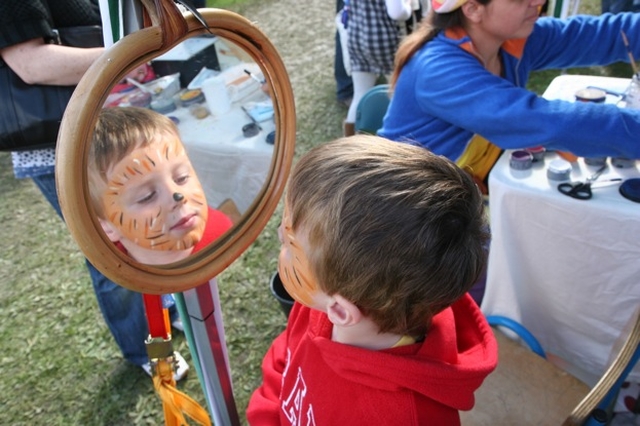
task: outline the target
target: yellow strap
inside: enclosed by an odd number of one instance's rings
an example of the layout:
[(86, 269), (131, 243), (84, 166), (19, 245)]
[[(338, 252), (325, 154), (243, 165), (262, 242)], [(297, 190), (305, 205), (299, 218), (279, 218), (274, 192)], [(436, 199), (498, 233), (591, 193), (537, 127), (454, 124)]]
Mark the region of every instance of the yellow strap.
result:
[(163, 408), (166, 426), (188, 426), (184, 416), (185, 414), (201, 425), (211, 426), (211, 421), (206, 411), (194, 400), (182, 392), (176, 389), (176, 384), (173, 376), (174, 372), (170, 363), (166, 360), (159, 360), (157, 364), (155, 373), (153, 377), (154, 386), (163, 404)]
[(165, 329), (167, 333), (171, 334), (171, 322), (170, 318), (169, 309), (167, 308), (163, 308), (162, 310), (163, 314), (163, 318)]
[(491, 169), (496, 162), (501, 152), (500, 148), (491, 143), (480, 135), (475, 134), (469, 142), (465, 150), (456, 163), (462, 169), (467, 171), (479, 181), (484, 182)]
[(398, 342), (392, 346), (393, 348), (398, 347), (409, 345), (416, 343), (416, 339), (414, 337), (407, 335), (402, 335)]

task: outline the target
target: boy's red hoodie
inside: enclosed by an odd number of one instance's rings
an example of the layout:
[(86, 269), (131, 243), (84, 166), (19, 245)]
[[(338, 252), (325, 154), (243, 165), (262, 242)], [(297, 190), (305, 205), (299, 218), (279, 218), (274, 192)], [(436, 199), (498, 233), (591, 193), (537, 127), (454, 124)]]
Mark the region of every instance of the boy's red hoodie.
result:
[(332, 325), (325, 314), (296, 303), (290, 315), (287, 329), (275, 340), (263, 361), (263, 384), (253, 394), (247, 410), (248, 420), (251, 426), (271, 425), (460, 425), (458, 410), (470, 410), (474, 404), (474, 392), (497, 364), (497, 343), (482, 313), (470, 296), (466, 296), (434, 317), (424, 341), (410, 345), (378, 351), (364, 349), (331, 341)]

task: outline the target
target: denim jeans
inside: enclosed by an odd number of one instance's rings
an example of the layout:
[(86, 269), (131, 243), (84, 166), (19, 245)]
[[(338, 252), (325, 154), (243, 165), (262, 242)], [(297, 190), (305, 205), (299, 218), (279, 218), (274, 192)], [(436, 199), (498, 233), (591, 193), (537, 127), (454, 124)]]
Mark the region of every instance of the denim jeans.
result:
[[(337, 30), (335, 33), (335, 43), (334, 66), (334, 76), (336, 83), (336, 96), (339, 101), (347, 100), (353, 98), (353, 85), (351, 77), (347, 73), (344, 67), (342, 50)], [(336, 13), (343, 9), (344, 4), (344, 0), (337, 0), (336, 5)]]
[[(141, 294), (127, 289), (116, 284), (101, 273), (87, 260), (86, 264), (91, 278), (98, 303), (104, 319), (124, 358), (135, 365), (142, 365), (148, 361), (146, 347), (144, 343), (149, 333)], [(53, 174), (48, 174), (31, 178), (61, 218), (62, 217)]]
[(640, 11), (640, 1), (636, 0), (602, 0), (601, 5), (603, 14), (609, 12), (613, 13), (628, 12), (636, 12)]

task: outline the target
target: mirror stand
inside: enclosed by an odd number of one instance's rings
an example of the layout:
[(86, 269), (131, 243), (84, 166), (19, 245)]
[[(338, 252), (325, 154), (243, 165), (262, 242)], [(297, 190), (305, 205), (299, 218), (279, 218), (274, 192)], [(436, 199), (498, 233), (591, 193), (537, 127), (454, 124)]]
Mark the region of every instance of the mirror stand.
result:
[[(90, 262), (111, 280), (135, 291), (148, 294), (185, 293), (177, 295), (177, 304), (185, 326), (185, 330), (212, 416), (217, 425), (240, 425), (234, 398), (227, 357), (216, 276), (246, 250), (266, 225), (275, 210), (284, 189), (293, 158), (296, 132), (293, 94), (286, 70), (276, 50), (267, 37), (248, 20), (232, 12), (215, 9), (198, 10), (209, 28), (204, 28), (199, 20), (190, 13), (180, 14), (172, 0), (142, 0), (150, 25), (123, 38), (106, 51), (89, 69), (77, 87), (66, 110), (59, 134), (56, 155), (57, 184), (62, 211), (71, 234)], [(90, 202), (87, 172), (90, 143), (98, 116), (114, 86), (131, 70), (164, 54), (191, 37), (206, 36), (210, 34), (229, 42), (254, 62), (264, 78), (273, 107), (273, 124), (275, 131), (265, 177), (256, 195), (238, 210), (237, 201), (232, 207), (234, 223), (233, 227), (206, 247), (181, 261), (165, 265), (152, 265), (139, 263), (116, 248), (103, 231)], [(210, 140), (228, 133), (220, 131), (208, 136)], [(238, 140), (230, 141), (239, 146)]]

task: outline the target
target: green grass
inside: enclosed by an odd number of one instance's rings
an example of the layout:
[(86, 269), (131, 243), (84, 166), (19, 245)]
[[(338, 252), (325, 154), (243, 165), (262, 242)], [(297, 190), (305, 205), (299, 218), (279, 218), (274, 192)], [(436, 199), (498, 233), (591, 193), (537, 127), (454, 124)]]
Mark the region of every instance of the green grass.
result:
[[(17, 180), (12, 176), (10, 154), (0, 152), (0, 220), (3, 225), (4, 243), (0, 249), (0, 365), (1, 425), (156, 425), (164, 422), (161, 404), (154, 391), (151, 380), (139, 368), (127, 364), (122, 358), (101, 316), (82, 255), (63, 224), (30, 180)], [(269, 277), (275, 272), (279, 245), (276, 232), (280, 214), (280, 207), (265, 229), (249, 250), (219, 277), (221, 294), (236, 401), (242, 419), (250, 394), (260, 384), (260, 362), (269, 344), (284, 327), (286, 320), (279, 306), (269, 291)], [(345, 111), (335, 103), (331, 60), (321, 64), (322, 72), (308, 74), (290, 57), (286, 59), (294, 87), (308, 86), (307, 90), (296, 90), (297, 113), (300, 119), (297, 152), (302, 153), (314, 145), (339, 136)], [(264, 31), (268, 30), (267, 15), (255, 10), (275, 2), (248, 0), (237, 6), (249, 19), (262, 21)], [(194, 369), (186, 379), (177, 387), (206, 406)], [(191, 361), (184, 337), (179, 334), (174, 338), (174, 347)], [(323, 48), (331, 59), (332, 32), (325, 31)], [(281, 39), (277, 48), (284, 56), (289, 47)], [(302, 37), (308, 45), (319, 36)], [(293, 38), (287, 34), (285, 41), (291, 47)], [(315, 79), (312, 85), (306, 77)]]
[[(0, 152), (0, 217), (4, 240), (0, 250), (0, 365), (1, 425), (154, 425), (163, 423), (161, 405), (153, 389), (151, 381), (141, 370), (123, 361), (100, 314), (82, 256), (66, 229), (31, 181), (13, 179), (9, 154)], [(310, 2), (295, 8), (293, 18), (285, 18), (283, 3), (288, 7), (297, 2), (282, 0), (245, 0), (232, 7), (259, 24), (281, 52), (291, 79), (296, 100), (297, 130), (296, 151), (298, 156), (316, 145), (339, 136), (346, 111), (335, 102), (332, 64), (333, 34), (330, 21), (334, 12), (334, 3)], [(285, 318), (268, 289), (269, 277), (275, 271), (279, 246), (276, 231), (281, 211), (281, 205), (262, 233), (248, 251), (220, 276), (221, 299), (226, 329), (236, 401), (242, 418), (251, 392), (260, 384), (260, 362), (270, 342), (284, 328)], [(196, 375), (194, 371), (178, 387), (205, 406), (204, 398)], [(528, 87), (541, 94), (559, 70), (533, 74)], [(567, 72), (630, 76), (628, 64), (618, 67), (594, 68)], [(174, 340), (175, 346), (190, 361), (184, 337), (178, 334)], [(227, 1), (210, 1), (208, 6), (229, 7)], [(599, 6), (594, 0), (584, 3)]]

